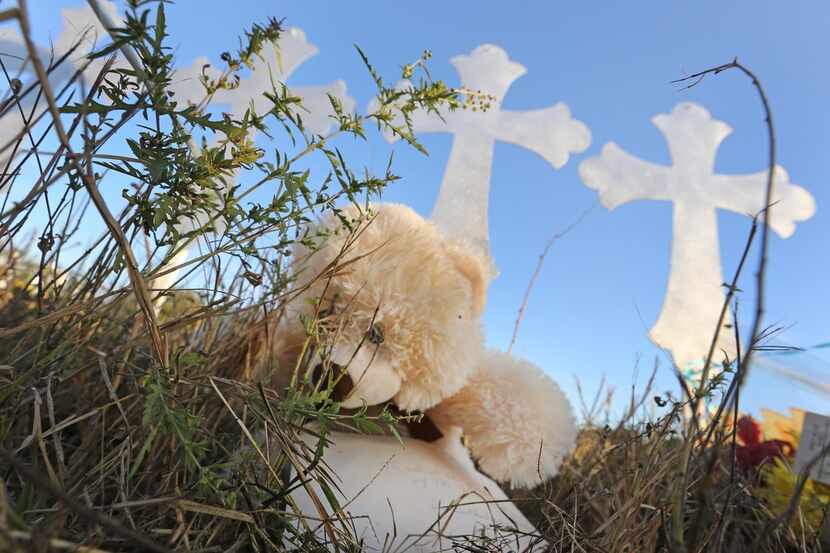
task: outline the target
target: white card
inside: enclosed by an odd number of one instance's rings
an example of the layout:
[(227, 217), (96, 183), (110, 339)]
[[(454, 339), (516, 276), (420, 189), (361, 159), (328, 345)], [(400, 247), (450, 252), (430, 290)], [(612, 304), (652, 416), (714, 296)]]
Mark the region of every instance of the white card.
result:
[[(806, 412), (805, 415), (794, 465), (795, 471), (799, 473), (830, 443), (830, 417), (810, 412)], [(830, 455), (826, 455), (813, 466), (810, 477), (814, 480), (830, 484)]]

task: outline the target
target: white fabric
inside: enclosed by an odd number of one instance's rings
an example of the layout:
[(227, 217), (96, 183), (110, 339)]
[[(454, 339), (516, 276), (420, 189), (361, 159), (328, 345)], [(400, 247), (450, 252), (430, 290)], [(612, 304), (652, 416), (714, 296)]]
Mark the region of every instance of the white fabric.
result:
[[(484, 534), (501, 545), (498, 550), (523, 551), (537, 541), (531, 551), (544, 551), (546, 543), (532, 537), (539, 533), (495, 483), (476, 471), (467, 451), (460, 442), (460, 433), (456, 430), (438, 441), (429, 443), (404, 437), (403, 445), (394, 438), (386, 436), (369, 436), (334, 432), (330, 436), (334, 443), (326, 451), (324, 460), (333, 469), (340, 492), (336, 494), (338, 503), (348, 515), (347, 524), (353, 527), (354, 536), (363, 540), (366, 551), (393, 551), (413, 553), (443, 551), (453, 551), (453, 544), (466, 543), (471, 536)], [(311, 519), (320, 520), (320, 515), (306, 490), (300, 486), (292, 495), (301, 511)], [(325, 507), (329, 516), (333, 512), (319, 485), (312, 483), (312, 488)], [(347, 532), (342, 523), (333, 518), (333, 523), (338, 532)], [(320, 539), (326, 539), (324, 530), (318, 521), (317, 534)], [(316, 438), (306, 437), (306, 442), (313, 448), (316, 444)]]

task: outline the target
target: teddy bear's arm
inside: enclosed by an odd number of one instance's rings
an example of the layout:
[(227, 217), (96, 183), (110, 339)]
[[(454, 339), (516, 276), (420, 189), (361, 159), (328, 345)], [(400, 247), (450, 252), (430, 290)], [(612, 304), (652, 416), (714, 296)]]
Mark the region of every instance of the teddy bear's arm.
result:
[(426, 413), (442, 431), (455, 427), (461, 427), (471, 452), (481, 468), (493, 478), (520, 487), (532, 487), (555, 475), (563, 458), (573, 447), (576, 436), (576, 427), (570, 404), (558, 385), (536, 366), (503, 353), (491, 350), (485, 353), (474, 375), (462, 390)]

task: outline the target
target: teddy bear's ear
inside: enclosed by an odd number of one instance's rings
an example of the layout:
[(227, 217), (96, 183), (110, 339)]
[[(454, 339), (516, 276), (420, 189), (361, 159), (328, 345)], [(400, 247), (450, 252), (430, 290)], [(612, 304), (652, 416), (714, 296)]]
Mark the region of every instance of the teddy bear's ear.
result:
[(472, 291), (472, 304), (474, 315), (479, 316), (483, 311), (486, 303), (487, 291), (490, 282), (495, 275), (495, 271), (490, 260), (485, 258), (463, 243), (454, 241), (447, 244), (447, 252), (455, 268), (470, 282)]

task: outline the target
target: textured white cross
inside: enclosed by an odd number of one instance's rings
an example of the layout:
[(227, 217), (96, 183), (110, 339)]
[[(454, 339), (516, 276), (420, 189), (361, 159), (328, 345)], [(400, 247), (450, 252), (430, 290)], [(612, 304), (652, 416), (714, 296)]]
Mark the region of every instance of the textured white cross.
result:
[[(652, 121), (666, 137), (673, 162), (670, 168), (637, 159), (612, 142), (605, 145), (600, 156), (587, 159), (580, 164), (579, 175), (587, 186), (598, 191), (603, 205), (610, 210), (634, 200), (664, 200), (673, 202), (673, 234), (670, 275), (665, 299), (657, 322), (650, 332), (651, 339), (660, 346), (671, 351), (676, 365), (683, 370), (698, 366), (708, 351), (724, 299), (718, 240), (716, 209), (723, 209), (752, 216), (764, 208), (767, 171), (744, 175), (722, 175), (714, 173), (715, 157), (720, 144), (733, 130), (726, 124), (712, 119), (705, 107), (692, 103), (680, 103), (670, 113), (653, 116)], [(809, 219), (815, 212), (815, 200), (805, 189), (789, 182), (789, 177), (783, 167), (776, 167), (771, 228), (783, 238), (791, 236), (795, 229), (795, 222)], [(733, 355), (735, 346), (732, 331), (723, 331), (719, 346)]]
[[(228, 113), (235, 118), (241, 118), (252, 103), (255, 112), (262, 115), (272, 107), (272, 103), (264, 95), (280, 83), (285, 82), (300, 65), (318, 53), (317, 47), (308, 41), (304, 32), (297, 28), (289, 28), (280, 37), (278, 50), (269, 44), (265, 47), (261, 57), (256, 57), (253, 69), (247, 78), (241, 79), (238, 87), (230, 90), (220, 90), (212, 97), (212, 105), (229, 105)], [(331, 84), (318, 86), (292, 87), (291, 93), (302, 98), (303, 107), (298, 111), (307, 130), (316, 134), (324, 134), (335, 124), (331, 116), (333, 112), (328, 94), (338, 97), (345, 112), (352, 112), (356, 102), (346, 94), (346, 85), (344, 81), (338, 80)], [(203, 69), (209, 62), (207, 58), (199, 57), (189, 68), (178, 71), (171, 88), (180, 102), (198, 104), (205, 98), (205, 90), (199, 79)], [(184, 234), (203, 227), (210, 219), (209, 214), (199, 214), (194, 219), (182, 223), (177, 229)], [(154, 289), (166, 289), (173, 285), (179, 276), (177, 270), (155, 280)], [(168, 267), (177, 267), (187, 260), (190, 247), (180, 251), (167, 263)], [(214, 231), (222, 232), (225, 224), (221, 219), (213, 222)], [(220, 72), (211, 67), (205, 71), (211, 79), (217, 79)]]
[[(262, 94), (272, 91), (274, 86), (287, 81), (297, 68), (319, 52), (318, 48), (308, 41), (304, 32), (297, 28), (289, 28), (280, 36), (278, 52), (271, 44), (266, 45), (261, 57), (255, 57), (254, 67), (247, 78), (241, 79), (238, 87), (231, 90), (218, 90), (211, 101), (213, 105), (229, 105), (228, 113), (237, 118), (241, 118), (252, 103), (255, 111), (260, 115), (266, 112), (274, 105)], [(302, 98), (304, 108), (298, 111), (306, 128), (313, 133), (320, 134), (327, 132), (334, 123), (330, 116), (334, 113), (327, 95), (331, 94), (341, 100), (345, 112), (352, 112), (356, 102), (346, 94), (346, 85), (344, 81), (338, 80), (330, 84), (318, 86), (290, 87), (291, 94)], [(177, 71), (172, 87), (180, 101), (198, 104), (205, 96), (204, 88), (199, 80), (203, 67), (210, 63), (206, 57), (200, 57), (188, 68)], [(206, 72), (213, 80), (219, 76), (219, 71), (211, 66)]]
[[(434, 207), (432, 217), (437, 226), (449, 236), (465, 239), (489, 255), (488, 222), (488, 203), (492, 161), (495, 142), (502, 141), (518, 145), (537, 153), (558, 169), (568, 161), (570, 154), (584, 151), (590, 144), (591, 137), (588, 126), (572, 118), (568, 107), (563, 101), (547, 108), (523, 112), (502, 110), (501, 105), (505, 95), (514, 81), (526, 73), (526, 68), (510, 59), (504, 49), (486, 43), (478, 47), (469, 55), (459, 55), (450, 60), (459, 74), (462, 87), (492, 95), (495, 99), (487, 111), (455, 110), (442, 112), (443, 121), (438, 116), (421, 111), (413, 115), (414, 132), (450, 132), (455, 135), (438, 198)], [(391, 141), (395, 138), (387, 133), (387, 139)]]
[[(50, 48), (39, 47), (39, 55), (44, 64), (48, 64), (51, 59), (58, 60), (80, 41), (76, 49), (67, 61), (57, 66), (50, 74), (50, 81), (54, 90), (59, 90), (71, 77), (74, 71), (86, 66), (81, 78), (88, 83), (93, 82), (106, 61), (106, 58), (99, 58), (87, 64), (86, 55), (108, 38), (108, 34), (88, 5), (85, 3), (76, 7), (62, 9), (60, 13), (65, 26)], [(22, 99), (20, 107), (8, 110), (0, 119), (0, 148), (16, 138), (26, 127), (21, 111), (25, 114), (26, 119), (35, 120), (47, 111), (46, 103), (41, 99), (37, 108), (33, 110), (38, 94), (34, 91)], [(24, 70), (30, 72), (31, 67), (22, 37), (16, 28), (8, 27), (0, 30), (0, 50), (4, 55), (3, 61), (10, 76), (14, 77)], [(100, 4), (102, 10), (108, 14), (113, 21), (121, 22), (116, 5), (109, 0), (103, 0)], [(0, 170), (4, 170), (12, 153), (20, 154), (11, 147), (0, 153)], [(19, 148), (26, 149), (32, 147), (25, 138)], [(30, 85), (33, 80), (23, 78), (24, 87)], [(9, 170), (15, 169), (13, 164)]]
[[(262, 94), (272, 91), (274, 85), (286, 81), (300, 65), (318, 53), (317, 47), (308, 41), (303, 31), (296, 28), (288, 28), (279, 39), (279, 52), (270, 44), (265, 47), (261, 57), (256, 57), (253, 69), (234, 90), (219, 90), (212, 99), (213, 105), (228, 106), (231, 117), (241, 118), (252, 102), (256, 113), (263, 114), (271, 108), (270, 101)], [(50, 77), (55, 87), (68, 80), (75, 68), (80, 68), (86, 61), (85, 57), (99, 42), (110, 40), (107, 31), (87, 4), (83, 2), (77, 6), (61, 10), (64, 27), (54, 44), (55, 57), (60, 57), (82, 37), (81, 45), (70, 59), (70, 63), (59, 66)], [(339, 99), (345, 112), (352, 112), (356, 102), (346, 94), (346, 82), (339, 80), (327, 85), (291, 88), (291, 94), (303, 99), (303, 107), (297, 109), (307, 131), (317, 134), (327, 133), (334, 124), (328, 93)], [(205, 95), (204, 88), (199, 80), (203, 67), (210, 62), (201, 56), (191, 66), (178, 71), (170, 88), (181, 103), (200, 103)], [(0, 42), (3, 52), (18, 55), (7, 59), (7, 67), (12, 74), (21, 69), (26, 53), (22, 38), (15, 29), (4, 30)], [(13, 109), (0, 119), (0, 137), (4, 138), (3, 144), (22, 131), (25, 126), (18, 109)], [(182, 222), (178, 228), (179, 232), (186, 233), (204, 226), (211, 219), (207, 213), (200, 213), (191, 220)], [(115, 4), (110, 0), (102, 0), (99, 5), (112, 22), (120, 24), (122, 19)], [(154, 280), (154, 288), (167, 289), (177, 280), (179, 271), (175, 271)], [(97, 75), (106, 60), (98, 59), (92, 62), (84, 72), (84, 79), (90, 83)], [(190, 246), (180, 251), (166, 266), (175, 267), (185, 262), (189, 255)], [(29, 116), (36, 94), (29, 94), (22, 104), (23, 111)], [(0, 155), (0, 165), (4, 168), (13, 150), (10, 148)], [(214, 221), (214, 230), (221, 232), (225, 221)], [(218, 71), (209, 67), (207, 71), (212, 78), (218, 77)], [(41, 57), (45, 60), (50, 59), (50, 51), (42, 50)], [(116, 66), (126, 65), (119, 57)], [(42, 106), (36, 114), (45, 111)]]

